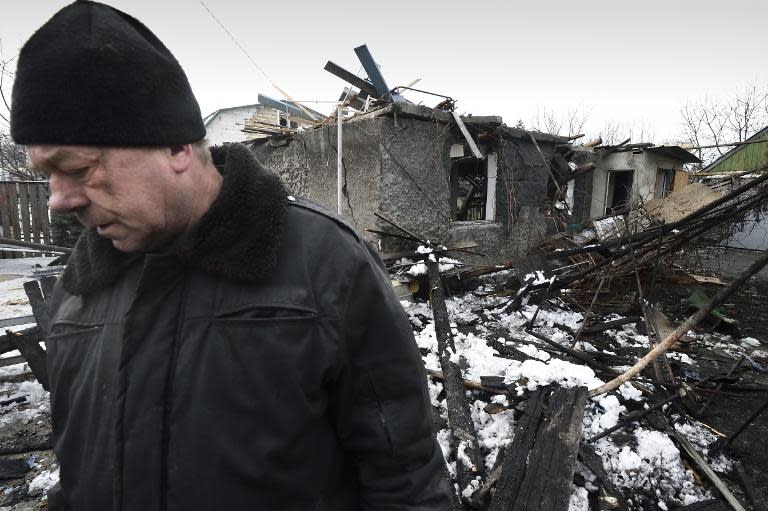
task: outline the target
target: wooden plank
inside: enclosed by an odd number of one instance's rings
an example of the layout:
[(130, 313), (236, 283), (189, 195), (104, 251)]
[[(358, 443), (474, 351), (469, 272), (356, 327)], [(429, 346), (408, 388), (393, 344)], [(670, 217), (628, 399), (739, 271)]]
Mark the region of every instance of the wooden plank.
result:
[(6, 328), (12, 326), (14, 326), (31, 323), (35, 323), (35, 317), (32, 315), (28, 315), (26, 316), (22, 316), (4, 319), (0, 319), (0, 328)]
[(37, 243), (44, 243), (41, 235), (42, 233), (39, 206), (39, 184), (34, 183), (29, 186), (31, 213), (31, 218), (33, 241)]
[(461, 132), (465, 138), (475, 158), (479, 159), (483, 159), (483, 156), (476, 144), (458, 113), (454, 112), (451, 113)]
[[(17, 225), (15, 221), (17, 209), (13, 197), (12, 189), (15, 189), (15, 183), (5, 183), (4, 188), (5, 203), (6, 205), (5, 209), (7, 217), (7, 232), (6, 237), (13, 239), (18, 239), (17, 234)], [(9, 251), (5, 251), (5, 258), (18, 258), (17, 252)]]
[(587, 387), (576, 388), (556, 388), (551, 397), (546, 417), (537, 433), (534, 446), (529, 455), (526, 472), (514, 505), (511, 509), (515, 511), (567, 511), (569, 507), (570, 487), (574, 475), (576, 459), (581, 435), (583, 413), (587, 398)]
[(36, 217), (39, 224), (41, 244), (53, 243), (46, 234), (45, 226), (47, 222), (49, 212), (48, 211), (46, 189), (45, 185), (38, 185), (36, 188), (35, 198), (36, 212)]
[[(9, 205), (10, 223), (12, 225), (13, 233), (13, 238), (19, 240), (21, 239), (21, 228), (19, 215), (17, 185), (13, 183), (8, 186)], [(13, 252), (13, 258), (25, 257), (24, 253), (18, 252)]]
[(325, 70), (358, 88), (362, 93), (373, 97), (378, 98), (379, 94), (374, 86), (367, 80), (363, 79), (341, 67), (331, 61), (328, 61), (323, 69)]
[(41, 183), (38, 189), (38, 206), (40, 210), (43, 237), (42, 242), (45, 244), (53, 244), (52, 238), (48, 204), (50, 193), (50, 191), (47, 184)]
[[(21, 239), (27, 241), (32, 241), (31, 236), (30, 207), (28, 183), (19, 183), (18, 186), (19, 204), (20, 218), (20, 231)], [(29, 252), (24, 252), (22, 256), (27, 257), (34, 255), (37, 255)]]
[(21, 234), (19, 214), (18, 199), (17, 186), (15, 183), (8, 186), (9, 209), (10, 221), (13, 231), (12, 239), (22, 240)]
[(0, 233), (3, 237), (11, 237), (9, 234), (9, 216), (7, 210), (7, 205), (8, 203), (5, 191), (7, 185), (3, 184), (0, 184), (0, 222), (2, 225), (2, 233)]
[(6, 357), (0, 358), (0, 367), (5, 367), (22, 363), (26, 362), (26, 360), (23, 356), (19, 355), (18, 356)]
[(19, 183), (19, 198), (21, 222), (21, 231), (22, 239), (26, 241), (33, 241), (32, 236), (30, 217), (30, 208), (29, 183)]
[(22, 479), (31, 468), (24, 459), (0, 459), (0, 480)]

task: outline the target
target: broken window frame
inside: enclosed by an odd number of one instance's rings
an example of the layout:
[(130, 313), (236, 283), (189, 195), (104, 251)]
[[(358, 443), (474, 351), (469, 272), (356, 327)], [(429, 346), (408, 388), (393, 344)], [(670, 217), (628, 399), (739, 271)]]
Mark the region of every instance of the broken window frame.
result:
[[(461, 144), (451, 144), (451, 164), (449, 182), (449, 197), (451, 222), (468, 222), (487, 221), (492, 222), (496, 220), (497, 157), (497, 153), (487, 153), (483, 159), (477, 159)], [(462, 190), (469, 197), (466, 187), (460, 187), (461, 169), (466, 174), (466, 168), (473, 164), (475, 168), (473, 179), (462, 178), (470, 183), (470, 190), (479, 190), (472, 193), (470, 200), (474, 200), (476, 204), (467, 206), (459, 202), (462, 197)]]

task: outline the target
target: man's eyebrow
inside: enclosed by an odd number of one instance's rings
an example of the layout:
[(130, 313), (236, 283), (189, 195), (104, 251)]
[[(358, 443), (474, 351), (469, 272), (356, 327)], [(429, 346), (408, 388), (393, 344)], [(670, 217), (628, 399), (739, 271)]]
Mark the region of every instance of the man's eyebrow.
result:
[[(42, 171), (44, 172), (57, 167), (68, 159), (73, 157), (73, 154), (67, 152), (68, 148), (58, 148), (48, 155), (37, 165), (32, 166), (33, 170)], [(83, 165), (78, 165), (78, 168), (87, 166), (93, 163), (98, 163), (103, 158), (103, 151), (99, 151), (93, 158), (81, 156), (75, 156), (87, 164)]]

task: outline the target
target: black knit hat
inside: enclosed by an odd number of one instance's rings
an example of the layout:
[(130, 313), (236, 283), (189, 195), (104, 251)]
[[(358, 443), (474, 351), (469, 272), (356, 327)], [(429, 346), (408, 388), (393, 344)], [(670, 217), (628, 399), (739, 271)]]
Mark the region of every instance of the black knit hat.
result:
[(40, 143), (105, 146), (154, 146), (192, 143), (206, 137), (199, 107), (185, 74), (178, 62), (158, 38), (138, 20), (114, 8), (90, 1), (76, 1), (62, 9), (31, 36), (20, 52), (12, 94), (11, 117), (11, 135), (19, 145)]

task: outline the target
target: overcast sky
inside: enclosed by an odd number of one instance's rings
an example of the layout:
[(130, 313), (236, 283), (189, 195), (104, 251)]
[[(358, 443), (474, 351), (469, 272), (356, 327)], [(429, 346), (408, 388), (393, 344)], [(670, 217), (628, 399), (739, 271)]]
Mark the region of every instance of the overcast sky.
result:
[[(577, 108), (591, 113), (587, 131), (596, 134), (607, 121), (650, 124), (657, 143), (673, 140), (681, 130), (679, 109), (688, 100), (698, 100), (705, 95), (726, 96), (752, 83), (768, 86), (768, 3), (764, 0), (568, 1), (436, 1), (413, 0), (409, 2), (298, 1), (246, 2), (239, 0), (203, 0), (208, 7), (276, 84), (299, 100), (336, 100), (345, 83), (322, 69), (328, 59), (354, 72), (363, 73), (353, 48), (366, 42), (391, 87), (422, 79), (415, 87), (451, 96), (462, 114), (501, 115), (509, 126), (521, 120), (529, 127), (537, 109), (546, 108), (563, 113)], [(255, 103), (259, 92), (275, 97), (281, 96), (197, 0), (107, 0), (109, 4), (140, 19), (164, 41), (185, 68), (204, 115), (223, 107)], [(0, 35), (5, 60), (14, 56), (28, 36), (68, 1), (50, 0), (1, 0)], [(319, 111), (328, 112), (330, 105), (307, 103)], [(437, 101), (427, 98), (424, 103), (432, 106)]]

